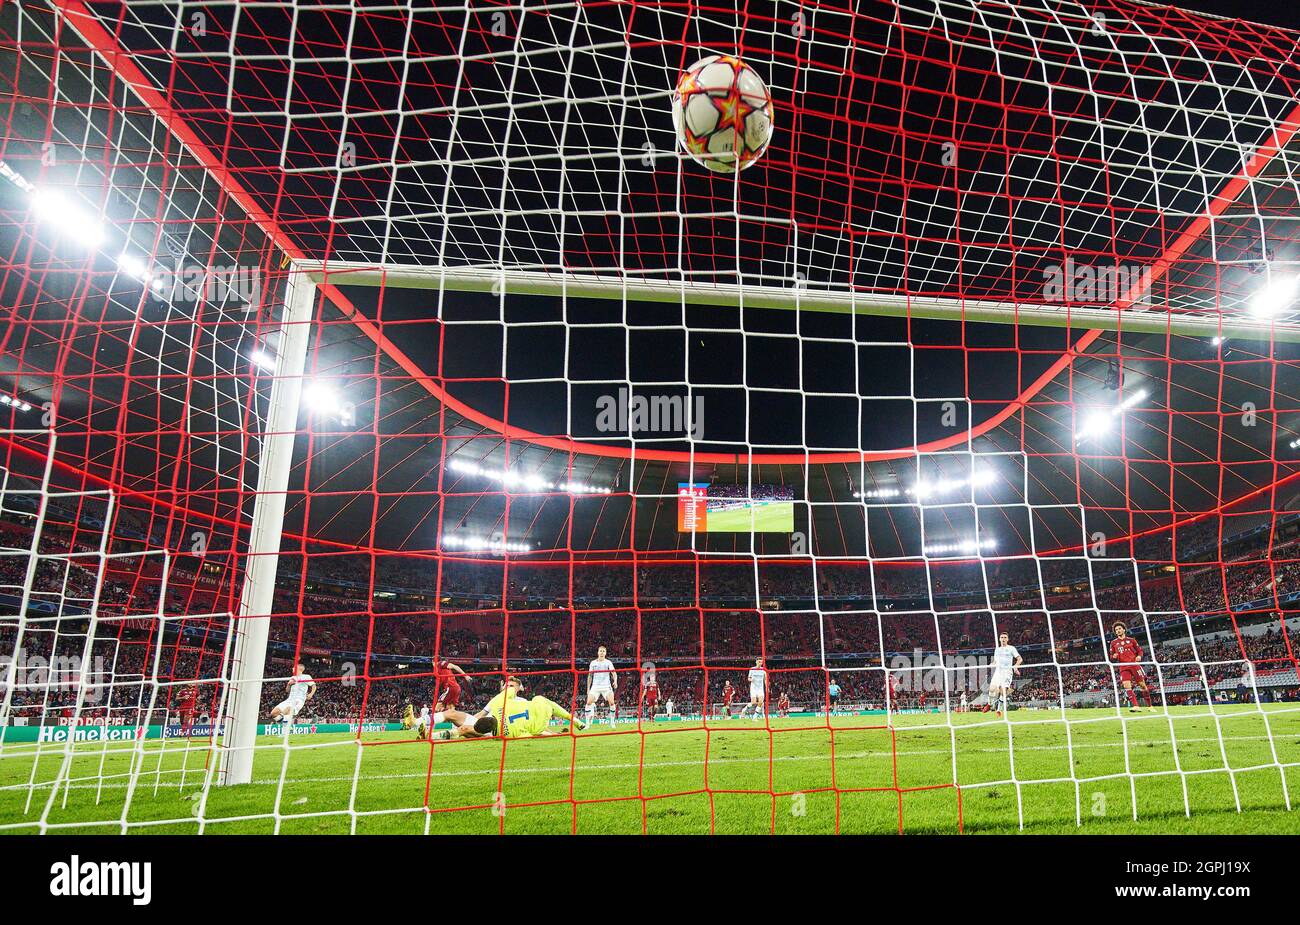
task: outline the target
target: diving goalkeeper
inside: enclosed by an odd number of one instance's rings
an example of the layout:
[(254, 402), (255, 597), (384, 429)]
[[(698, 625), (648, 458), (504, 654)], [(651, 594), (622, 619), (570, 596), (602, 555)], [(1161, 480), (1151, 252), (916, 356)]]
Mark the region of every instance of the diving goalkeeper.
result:
[[(527, 700), (517, 695), (523, 685), (517, 677), (511, 676), (497, 695), (492, 698), (484, 708), (472, 717), (467, 716), (453, 730), (449, 730), (447, 737), (488, 737), (500, 735), (509, 738), (519, 738), (557, 735), (549, 727), (553, 719), (571, 722), (575, 731), (585, 728), (585, 724), (560, 705), (540, 695)], [(449, 710), (448, 719), (455, 721)]]

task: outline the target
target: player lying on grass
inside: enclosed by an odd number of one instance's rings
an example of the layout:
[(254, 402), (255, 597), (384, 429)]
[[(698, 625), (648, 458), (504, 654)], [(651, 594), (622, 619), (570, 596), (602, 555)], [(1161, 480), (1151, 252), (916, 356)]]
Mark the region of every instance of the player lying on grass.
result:
[(510, 676), (499, 693), (493, 697), (483, 709), (472, 716), (454, 710), (433, 714), (436, 722), (444, 718), (454, 724), (453, 730), (446, 730), (439, 738), (472, 738), (502, 735), (508, 738), (517, 738), (557, 735), (549, 727), (553, 719), (570, 722), (576, 732), (585, 728), (587, 724), (576, 718), (562, 706), (540, 695), (527, 700), (518, 696), (523, 684), (518, 678)]
[(1128, 635), (1125, 623), (1117, 621), (1112, 627), (1116, 637), (1111, 643), (1109, 652), (1111, 660), (1120, 664), (1119, 674), (1124, 693), (1130, 704), (1130, 712), (1140, 712), (1134, 685), (1142, 695), (1148, 709), (1152, 712), (1156, 712), (1143, 670), (1139, 663), (1144, 654), (1142, 649), (1136, 638)]

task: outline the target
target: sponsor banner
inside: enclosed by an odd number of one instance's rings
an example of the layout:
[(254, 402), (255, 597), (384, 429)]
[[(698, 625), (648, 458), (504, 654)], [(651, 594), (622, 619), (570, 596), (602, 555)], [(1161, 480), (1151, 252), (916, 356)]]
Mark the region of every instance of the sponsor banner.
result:
[[(192, 724), (187, 726), (176, 724), (166, 726), (161, 728), (162, 738), (207, 738), (214, 735), (221, 736), (225, 734), (225, 727), (215, 728), (210, 724)], [(156, 735), (147, 735), (146, 738), (156, 738)], [(161, 727), (151, 726), (150, 731)]]
[[(20, 741), (49, 743), (82, 742), (112, 741), (131, 742), (140, 737), (143, 728), (135, 726), (56, 726), (22, 727), (6, 730), (5, 741)], [(9, 733), (18, 734), (11, 737)]]
[(356, 723), (297, 723), (291, 726), (283, 723), (269, 724), (259, 726), (259, 734), (268, 735), (304, 735), (342, 733), (369, 733), (402, 730), (402, 723), (390, 723), (375, 721), (360, 724)]
[[(132, 742), (138, 739), (219, 738), (225, 734), (226, 726), (214, 728), (211, 724), (196, 724), (186, 727), (178, 725), (120, 726), (89, 725), (85, 726), (14, 726), (0, 727), (0, 743), (47, 743), (56, 744), (69, 742)], [(304, 735), (349, 733), (354, 735), (402, 730), (401, 723), (376, 721), (363, 723), (299, 723), (290, 727), (284, 724), (259, 725), (258, 732), (263, 735)]]

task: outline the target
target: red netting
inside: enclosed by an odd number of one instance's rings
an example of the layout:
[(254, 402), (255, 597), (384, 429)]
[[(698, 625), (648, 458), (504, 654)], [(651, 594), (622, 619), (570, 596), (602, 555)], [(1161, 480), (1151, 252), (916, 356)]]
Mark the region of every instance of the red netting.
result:
[[(775, 18), (766, 10), (627, 3), (438, 9), (57, 2), (1, 8), (0, 286), (6, 311), (0, 383), (0, 656), (8, 656), (0, 712), (0, 830), (163, 827), (208, 831), (920, 831), (1072, 828), (1090, 819), (1290, 809), (1296, 752), (1296, 403), (1297, 36), (1286, 31), (1132, 4), (830, 4)], [(743, 175), (712, 177), (678, 152), (667, 101), (680, 69), (717, 50), (737, 54), (765, 78), (776, 106), (773, 146)], [(451, 677), (471, 718), (515, 676), (540, 734), (475, 742), (463, 717), (420, 731)], [(250, 784), (226, 787), (241, 692), (258, 700)], [(309, 287), (303, 376), (292, 370), (293, 294)], [(266, 488), (269, 445), (292, 434), (287, 484)], [(1141, 680), (1111, 652), (1118, 621), (1141, 644)], [(251, 563), (277, 557), (269, 610), (256, 606)], [(717, 531), (681, 530), (692, 485)], [(1126, 685), (1148, 688), (1158, 715), (1131, 718)], [(301, 404), (277, 427), (272, 407), (291, 380)], [(268, 495), (284, 493), (284, 517), (257, 522)], [(585, 703), (611, 670), (618, 683), (591, 713)], [(1023, 662), (1000, 665), (1003, 633)], [(569, 712), (594, 725), (570, 735)], [(266, 653), (247, 640), (269, 626)]]

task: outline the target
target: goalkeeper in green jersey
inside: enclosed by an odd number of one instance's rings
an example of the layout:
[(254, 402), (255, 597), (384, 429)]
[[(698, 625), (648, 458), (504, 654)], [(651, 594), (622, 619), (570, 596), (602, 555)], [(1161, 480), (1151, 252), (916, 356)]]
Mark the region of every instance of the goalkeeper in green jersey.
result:
[[(527, 700), (519, 696), (522, 685), (518, 678), (510, 676), (497, 695), (493, 697), (483, 709), (473, 716), (462, 715), (463, 719), (444, 737), (488, 737), (500, 735), (509, 738), (520, 738), (557, 735), (549, 727), (553, 719), (571, 722), (575, 731), (585, 728), (585, 724), (560, 705), (540, 695)], [(449, 712), (448, 719), (456, 720)]]

